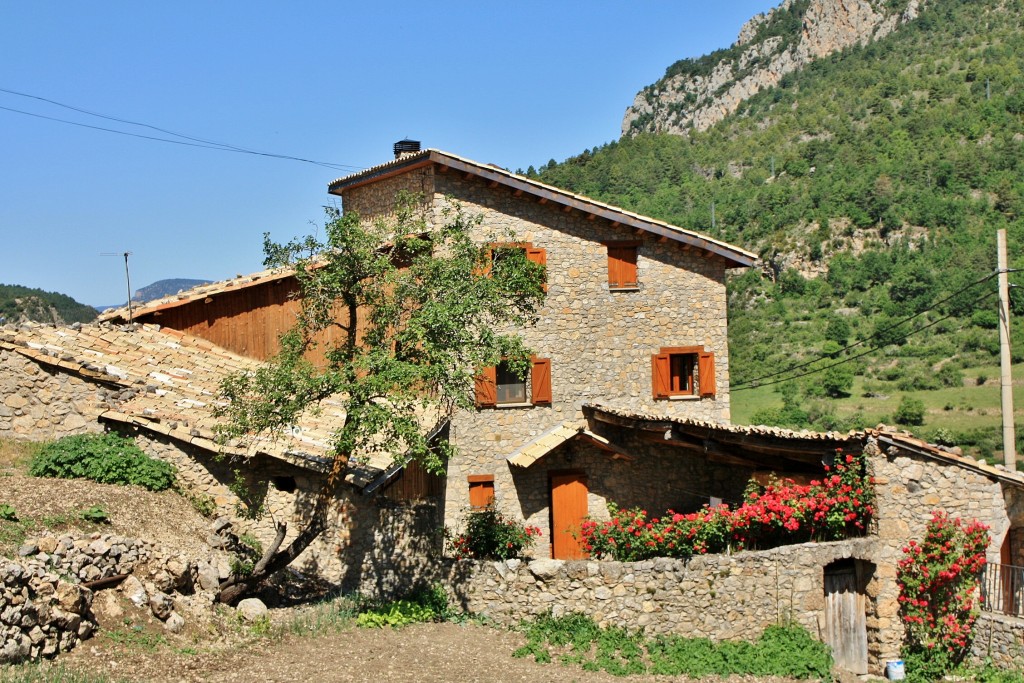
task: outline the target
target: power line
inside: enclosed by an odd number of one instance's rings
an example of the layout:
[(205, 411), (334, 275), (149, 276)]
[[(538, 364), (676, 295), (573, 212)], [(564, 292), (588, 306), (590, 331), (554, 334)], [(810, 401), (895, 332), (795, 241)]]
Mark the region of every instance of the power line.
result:
[[(834, 358), (838, 355), (865, 344), (884, 333), (894, 330), (911, 321), (935, 309), (959, 295), (997, 276), (1000, 271), (995, 271), (974, 282), (969, 284), (919, 312), (894, 323), (875, 332), (864, 339), (840, 349), (833, 353), (825, 354), (788, 368), (741, 383), (731, 389), (731, 391), (740, 391), (765, 386), (771, 386), (779, 383), (796, 379), (828, 369), (856, 359), (885, 346), (872, 346), (864, 352), (827, 366), (817, 368), (808, 372), (770, 382), (763, 382), (763, 380), (785, 375), (817, 363), (828, 358)], [(905, 339), (909, 335), (917, 333), (953, 316), (949, 314), (925, 326), (909, 332), (901, 337)], [(988, 293), (982, 300), (990, 298), (995, 293)]]
[(253, 150), (225, 143), (208, 140), (179, 133), (153, 125), (120, 118), (87, 110), (36, 95), (0, 88), (0, 92), (40, 101), (98, 118), (149, 129), (168, 135), (182, 139), (176, 140), (88, 124), (3, 106), (0, 109), (24, 115), (95, 130), (166, 143), (268, 157), (302, 162), (341, 171), (362, 170), (358, 166), (313, 160), (289, 155)]
[[(806, 372), (753, 386), (749, 385), (741, 385), (731, 391), (740, 391), (769, 386), (809, 376), (858, 359), (886, 346), (886, 344), (870, 347), (862, 352), (831, 364), (812, 369)], [(911, 331), (902, 336), (901, 339), (905, 339), (911, 335), (928, 329), (947, 319), (954, 317), (954, 314), (947, 314), (926, 325)], [(979, 302), (990, 299), (997, 294), (992, 292), (979, 299)], [(811, 362), (818, 362), (826, 358), (822, 356)], [(800, 367), (806, 367), (806, 363)]]

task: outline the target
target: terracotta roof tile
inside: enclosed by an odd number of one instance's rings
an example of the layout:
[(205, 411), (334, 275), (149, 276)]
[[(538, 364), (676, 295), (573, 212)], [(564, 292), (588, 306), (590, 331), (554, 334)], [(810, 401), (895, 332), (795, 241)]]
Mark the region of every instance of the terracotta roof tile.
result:
[[(331, 435), (344, 415), (339, 403), (328, 400), (323, 403), (319, 412), (306, 414), (291, 430), (245, 443), (218, 444), (215, 429), (220, 421), (213, 410), (222, 403), (218, 397), (220, 384), (228, 374), (254, 370), (260, 363), (180, 333), (173, 334), (155, 325), (79, 325), (63, 328), (28, 323), (0, 328), (0, 347), (20, 354), (38, 363), (57, 367), (91, 381), (100, 380), (106, 385), (121, 389), (110, 408), (100, 415), (105, 419), (134, 425), (190, 443), (206, 450), (248, 455), (263, 454), (306, 467), (322, 470), (329, 464)], [(376, 453), (354, 469), (350, 479), (369, 476), (390, 466), (393, 459), (390, 454)]]

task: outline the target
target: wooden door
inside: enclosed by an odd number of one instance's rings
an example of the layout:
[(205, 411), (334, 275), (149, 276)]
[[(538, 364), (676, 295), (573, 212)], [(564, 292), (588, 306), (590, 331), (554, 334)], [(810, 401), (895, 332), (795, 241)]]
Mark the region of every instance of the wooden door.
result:
[(554, 473), (550, 476), (551, 490), (551, 522), (552, 558), (565, 560), (586, 558), (587, 554), (582, 546), (581, 525), (588, 513), (587, 496), (588, 491), (585, 474), (580, 473)]
[(854, 565), (845, 565), (840, 568), (827, 568), (824, 575), (825, 610), (826, 624), (826, 642), (831, 646), (836, 665), (845, 670), (857, 674), (867, 674), (867, 641), (865, 615), (866, 597), (858, 588), (857, 574)]

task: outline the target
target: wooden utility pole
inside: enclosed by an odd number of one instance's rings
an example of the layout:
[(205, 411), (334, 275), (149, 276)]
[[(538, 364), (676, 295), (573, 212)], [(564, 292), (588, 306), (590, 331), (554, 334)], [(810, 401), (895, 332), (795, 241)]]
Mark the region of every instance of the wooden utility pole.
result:
[(1009, 293), (1006, 234), (1003, 228), (997, 231), (997, 256), (999, 307), (999, 328), (1001, 379), (1000, 378), (1004, 465), (1011, 471), (1016, 471), (1016, 457), (1013, 400), (1011, 366), (1012, 360), (1009, 329)]

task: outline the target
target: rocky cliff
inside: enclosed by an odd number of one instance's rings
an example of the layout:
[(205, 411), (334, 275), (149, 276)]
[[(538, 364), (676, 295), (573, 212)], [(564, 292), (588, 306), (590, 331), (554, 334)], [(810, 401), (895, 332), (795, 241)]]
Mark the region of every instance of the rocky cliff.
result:
[(641, 91), (627, 110), (622, 123), (623, 136), (649, 131), (684, 135), (689, 129), (705, 130), (735, 111), (744, 100), (780, 82), (784, 76), (821, 57), (857, 44), (864, 44), (885, 36), (916, 17), (927, 0), (785, 0), (778, 7), (764, 14), (757, 15), (745, 24), (733, 46), (699, 58), (682, 60), (669, 68), (662, 79)]

